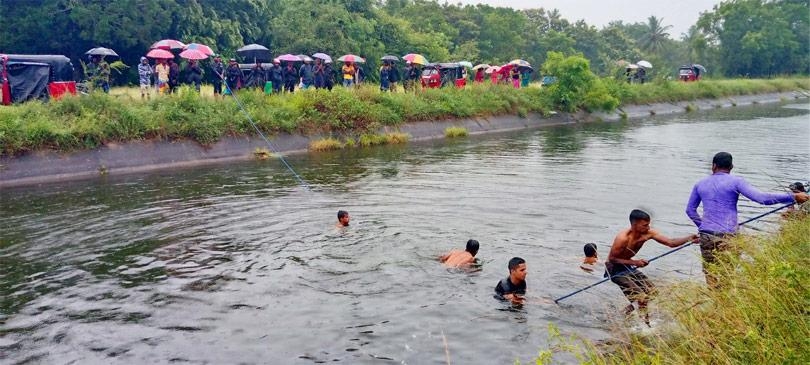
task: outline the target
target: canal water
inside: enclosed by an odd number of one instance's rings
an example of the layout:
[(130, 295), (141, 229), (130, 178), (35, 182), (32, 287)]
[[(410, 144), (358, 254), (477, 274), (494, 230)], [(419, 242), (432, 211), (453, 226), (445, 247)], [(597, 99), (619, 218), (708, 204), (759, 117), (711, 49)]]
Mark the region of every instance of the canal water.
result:
[[(605, 283), (554, 306), (543, 299), (558, 297), (601, 279), (601, 274), (579, 270), (583, 243), (596, 242), (603, 259), (615, 234), (628, 225), (627, 215), (638, 207), (652, 213), (654, 227), (673, 237), (696, 232), (683, 210), (693, 183), (709, 173), (712, 154), (724, 150), (734, 154), (735, 172), (765, 191), (783, 191), (790, 182), (809, 179), (810, 109), (807, 104), (723, 109), (641, 121), (587, 124), (376, 148), (291, 156), (289, 161), (313, 189), (303, 189), (276, 159), (0, 191), (0, 363), (113, 364), (177, 363), (182, 364), (447, 364), (500, 364), (525, 363), (547, 346), (550, 323), (563, 333), (602, 342), (623, 324), (618, 311), (627, 304), (615, 284)], [(697, 248), (688, 248), (651, 264), (645, 271), (658, 285), (683, 280), (703, 281)], [(508, 274), (507, 261), (515, 255), (527, 259), (529, 305), (513, 308), (492, 298), (494, 285)], [(480, 240), (480, 269), (467, 272), (446, 269), (435, 260), (442, 252), (462, 247), (469, 238)], [(768, 209), (742, 199), (741, 219), (762, 213)], [(347, 229), (334, 228), (337, 209), (349, 210), (353, 221)], [(771, 216), (752, 225), (748, 232), (769, 231), (779, 217)], [(647, 258), (666, 252), (667, 248), (650, 241), (639, 254)]]

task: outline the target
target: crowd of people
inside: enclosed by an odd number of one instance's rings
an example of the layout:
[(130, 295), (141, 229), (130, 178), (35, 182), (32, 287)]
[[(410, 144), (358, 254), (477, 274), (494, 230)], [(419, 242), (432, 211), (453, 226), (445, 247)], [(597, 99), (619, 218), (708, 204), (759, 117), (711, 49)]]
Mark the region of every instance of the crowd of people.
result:
[[(332, 90), (337, 84), (349, 88), (364, 83), (367, 78), (366, 67), (360, 62), (345, 62), (337, 68), (331, 61), (317, 58), (298, 61), (282, 61), (277, 59), (270, 63), (239, 64), (236, 59), (231, 58), (225, 63), (221, 57), (215, 56), (207, 69), (195, 60), (188, 60), (182, 70), (180, 64), (173, 59), (156, 59), (154, 65), (150, 64), (149, 59), (142, 56), (137, 67), (141, 97), (149, 98), (152, 89), (161, 94), (172, 94), (184, 82), (199, 91), (203, 82), (207, 81), (212, 85), (215, 95), (227, 95), (236, 90), (251, 88), (263, 90), (266, 94), (289, 93), (312, 88)], [(426, 66), (406, 61), (401, 69), (396, 61), (384, 61), (377, 72), (380, 90), (395, 92), (401, 88), (407, 91), (414, 91), (424, 86), (423, 73)], [(501, 71), (487, 72), (482, 68), (476, 69), (472, 82), (483, 83), (488, 75), (493, 84), (509, 84), (517, 88), (528, 87), (533, 70), (529, 67), (504, 67)], [(86, 70), (87, 78), (109, 93), (109, 65), (100, 57), (93, 57)], [(460, 73), (454, 69), (433, 65), (436, 74), (440, 75), (440, 87), (458, 85), (455, 81), (460, 78), (466, 80), (468, 74), (466, 68), (459, 66)]]

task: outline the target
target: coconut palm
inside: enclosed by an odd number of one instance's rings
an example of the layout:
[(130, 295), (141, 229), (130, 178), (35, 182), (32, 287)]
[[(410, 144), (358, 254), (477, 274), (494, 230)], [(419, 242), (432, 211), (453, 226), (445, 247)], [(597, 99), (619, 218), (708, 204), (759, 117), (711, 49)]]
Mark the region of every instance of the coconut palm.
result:
[(647, 26), (647, 31), (644, 37), (642, 46), (644, 50), (657, 53), (662, 49), (666, 41), (670, 35), (667, 30), (673, 27), (671, 25), (663, 26), (663, 18), (658, 18), (655, 16), (649, 16)]

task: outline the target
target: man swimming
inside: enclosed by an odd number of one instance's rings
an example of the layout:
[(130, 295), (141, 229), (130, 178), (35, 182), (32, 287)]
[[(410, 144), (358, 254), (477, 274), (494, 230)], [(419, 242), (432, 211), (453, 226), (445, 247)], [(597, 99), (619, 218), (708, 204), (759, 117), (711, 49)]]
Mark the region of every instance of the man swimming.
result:
[(587, 243), (583, 248), (585, 256), (580, 267), (583, 270), (587, 272), (593, 272), (594, 268), (598, 261), (597, 250), (597, 246), (593, 243)]
[(514, 257), (508, 262), (509, 276), (506, 278), (501, 280), (495, 287), (496, 298), (503, 300), (508, 300), (515, 304), (523, 304), (526, 291), (526, 284), (525, 280), (527, 273), (527, 269), (525, 260), (519, 257)]
[(336, 223), (336, 227), (338, 228), (349, 227), (350, 217), (348, 212), (343, 210), (339, 210), (337, 213), (338, 222)]
[(469, 265), (475, 262), (475, 256), (479, 249), (479, 242), (475, 240), (471, 239), (467, 241), (465, 250), (453, 250), (439, 258), (440, 262), (449, 267), (457, 268), (463, 266)]
[(698, 238), (696, 234), (673, 239), (665, 236), (650, 227), (651, 217), (646, 212), (639, 210), (633, 210), (629, 215), (630, 227), (621, 231), (615, 238), (606, 263), (606, 276), (610, 275), (611, 281), (618, 285), (630, 303), (625, 309), (625, 314), (629, 314), (635, 310), (632, 302), (637, 302), (639, 311), (643, 316), (645, 323), (649, 325), (649, 316), (646, 309), (649, 298), (655, 292), (655, 287), (643, 273), (636, 269), (647, 266), (648, 262), (642, 259), (634, 260), (633, 258), (643, 246), (645, 242), (651, 239), (669, 247), (677, 247), (689, 242), (697, 242)]

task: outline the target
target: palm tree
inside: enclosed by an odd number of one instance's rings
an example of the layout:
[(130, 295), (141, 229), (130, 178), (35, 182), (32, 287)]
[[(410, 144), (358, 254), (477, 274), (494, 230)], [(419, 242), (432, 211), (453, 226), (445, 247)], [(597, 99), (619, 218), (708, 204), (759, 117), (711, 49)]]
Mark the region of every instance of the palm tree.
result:
[(659, 19), (655, 16), (650, 16), (648, 19), (647, 28), (647, 32), (643, 39), (643, 49), (657, 54), (664, 46), (664, 42), (668, 39), (670, 35), (667, 30), (673, 27), (671, 25), (663, 26), (663, 18)]

